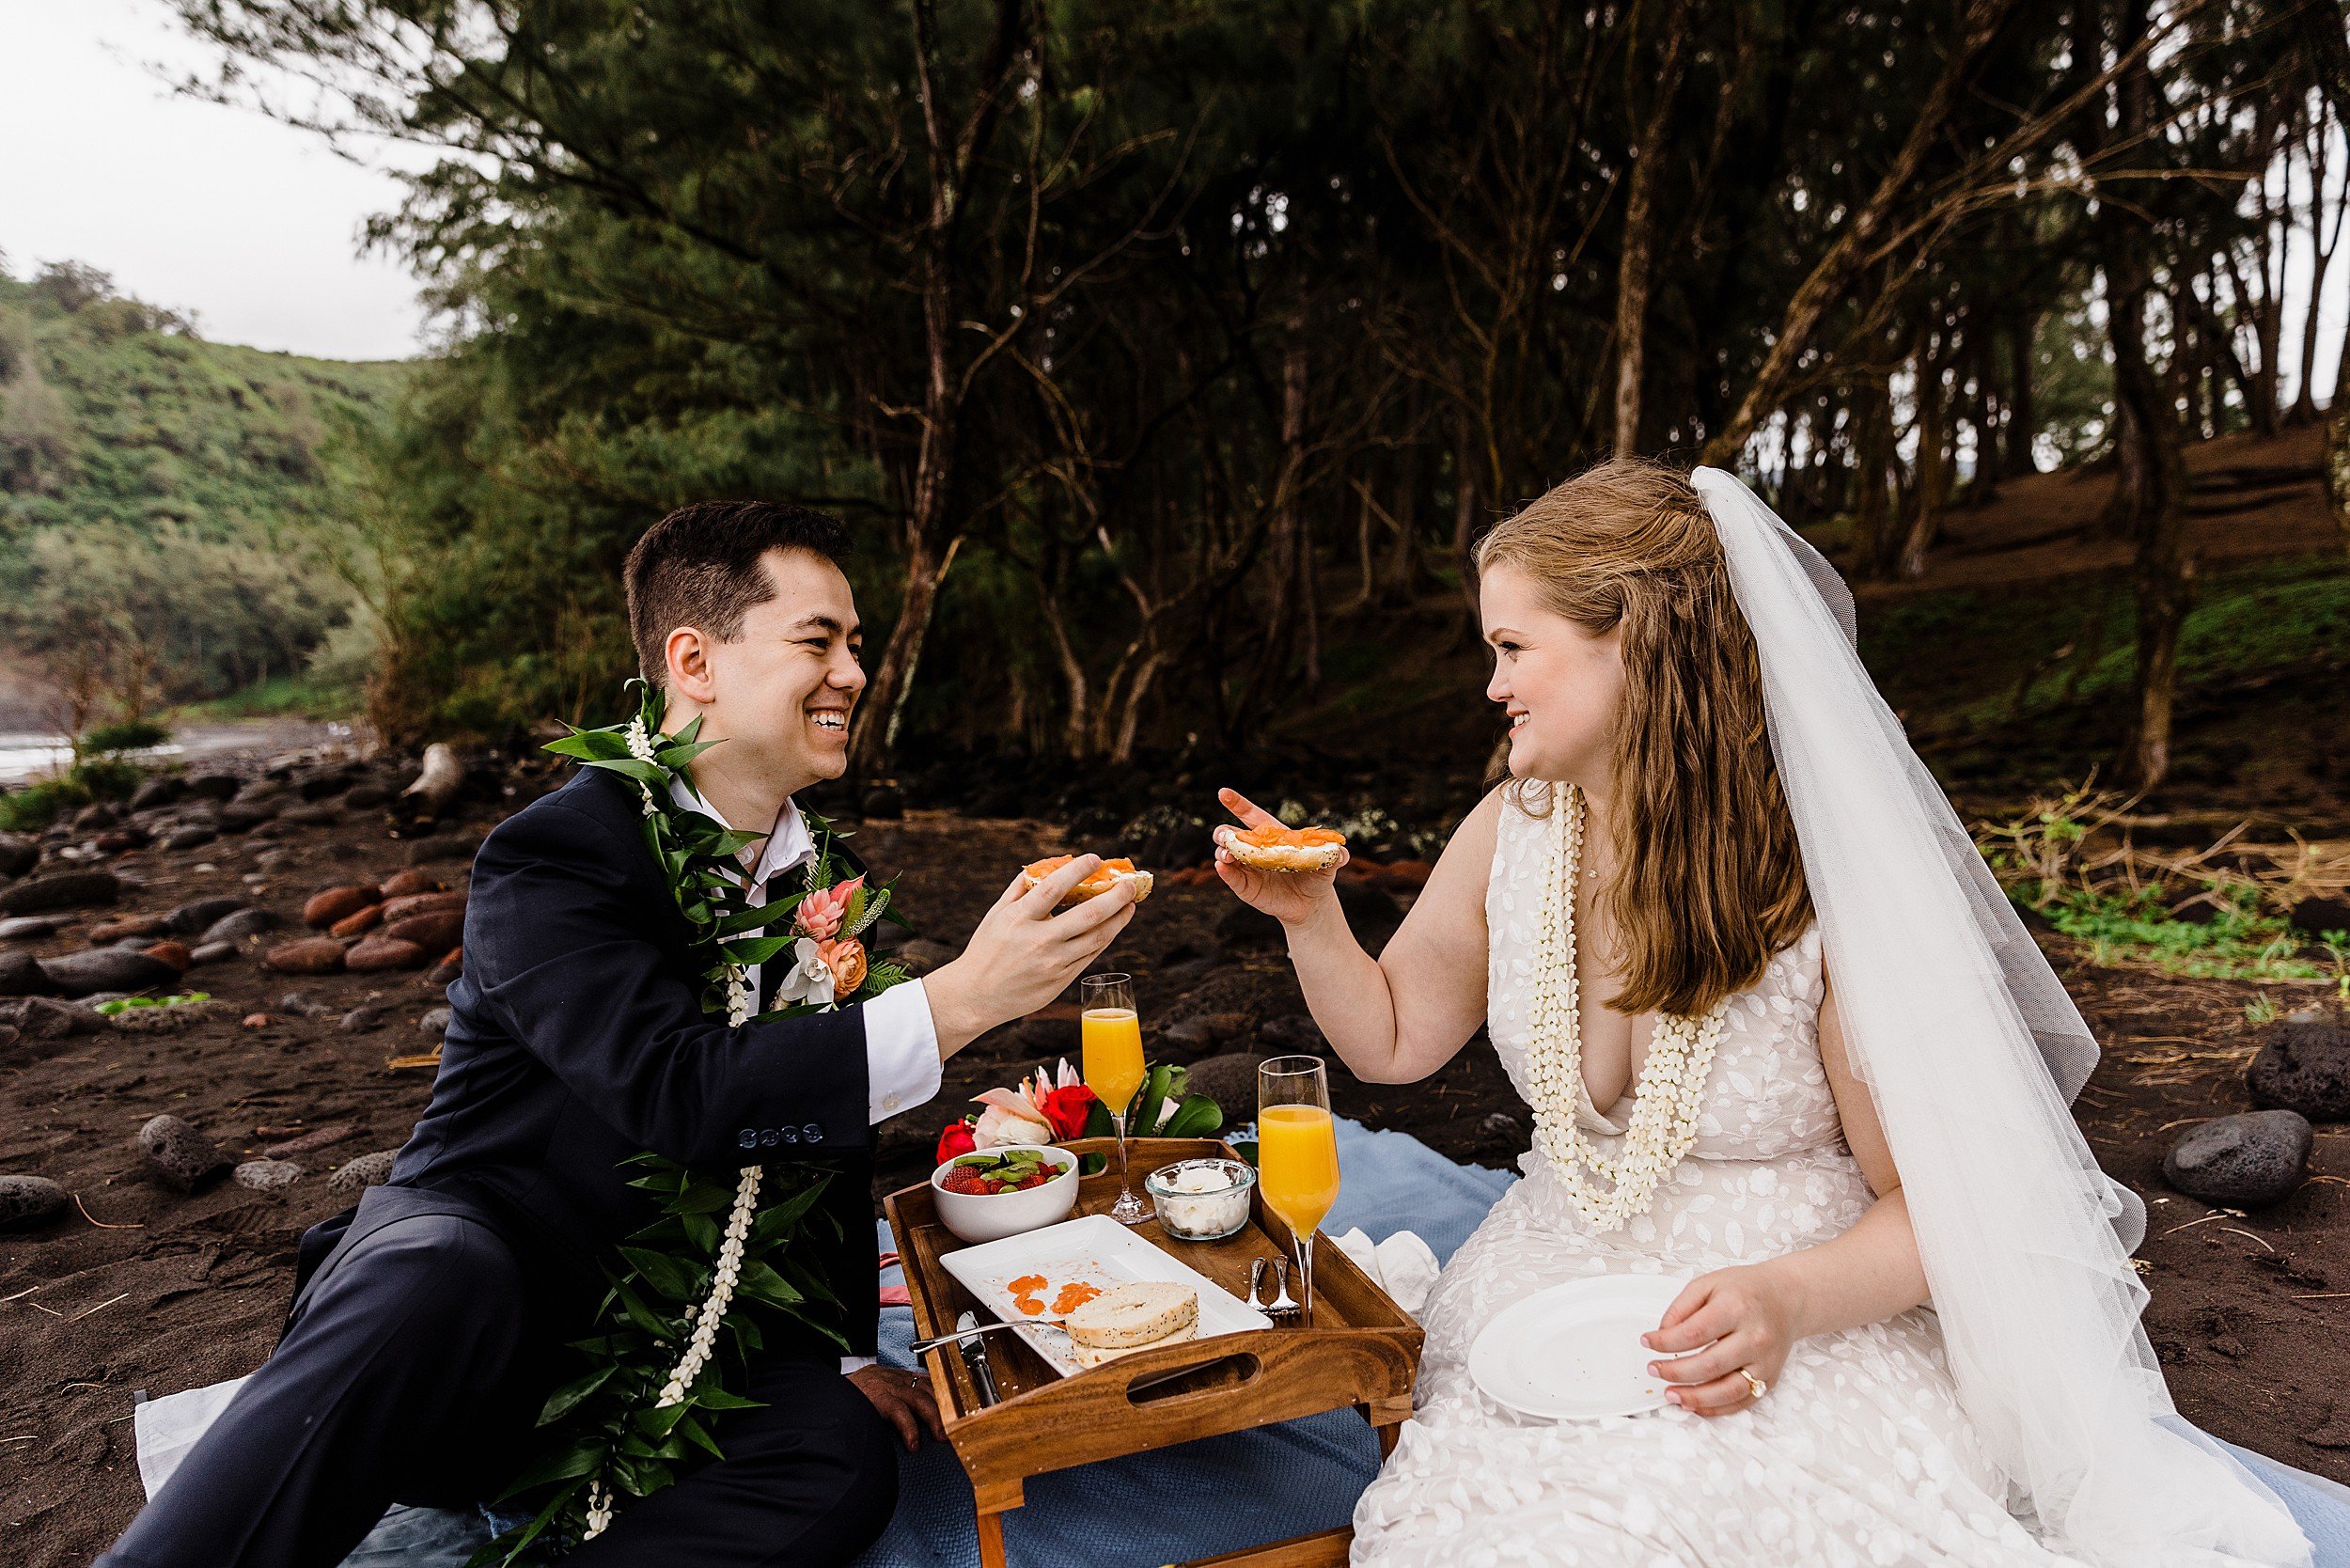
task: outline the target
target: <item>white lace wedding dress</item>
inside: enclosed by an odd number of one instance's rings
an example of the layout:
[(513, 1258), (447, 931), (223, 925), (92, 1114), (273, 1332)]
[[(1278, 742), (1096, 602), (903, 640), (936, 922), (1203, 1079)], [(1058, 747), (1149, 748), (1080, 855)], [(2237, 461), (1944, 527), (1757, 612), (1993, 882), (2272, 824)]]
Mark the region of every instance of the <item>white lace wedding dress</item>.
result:
[[(1672, 1409), (1588, 1422), (1536, 1422), (1503, 1410), (1474, 1388), (1465, 1362), (1476, 1335), (1498, 1312), (1539, 1289), (1605, 1273), (1689, 1276), (1768, 1259), (1828, 1239), (1855, 1224), (1873, 1199), (1845, 1143), (1815, 1037), (1824, 983), (1817, 927), (1774, 959), (1760, 983), (1732, 999), (1711, 1071), (1696, 1145), (1645, 1214), (1609, 1236), (1590, 1232), (1538, 1152), (1521, 1158), (1525, 1173), (1443, 1271), (1423, 1316), (1427, 1333), (1415, 1417), (1355, 1513), (1353, 1563), (1456, 1567), (1528, 1563), (1599, 1568), (2049, 1568), (2076, 1560), (2050, 1553), (2004, 1507), (2005, 1485), (1960, 1410), (1931, 1311), (1799, 1341), (1766, 1398), (1742, 1413), (1709, 1419)], [(1522, 1094), (1548, 836), (1542, 823), (1504, 805), (1487, 896), (1490, 1036)], [(1608, 1150), (1633, 1106), (1626, 1098), (1602, 1118), (1584, 1096), (1580, 1119)]]

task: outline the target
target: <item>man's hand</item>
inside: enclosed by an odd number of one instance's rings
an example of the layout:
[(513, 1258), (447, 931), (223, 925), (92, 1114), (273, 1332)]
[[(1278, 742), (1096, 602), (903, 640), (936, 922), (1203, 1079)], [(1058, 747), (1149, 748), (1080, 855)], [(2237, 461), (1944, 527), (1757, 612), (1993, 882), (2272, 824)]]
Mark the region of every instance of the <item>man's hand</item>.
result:
[(943, 1422), (927, 1377), (886, 1366), (866, 1366), (847, 1374), (849, 1380), (898, 1431), (909, 1453), (918, 1449), (923, 1432), (942, 1441), (945, 1436)]
[(1084, 854), (1024, 892), (1016, 876), (979, 925), (962, 955), (923, 980), (943, 1058), (990, 1028), (1023, 1016), (1051, 1002), (1118, 937), (1132, 918), (1136, 893), (1129, 881), (1057, 915), (1053, 912), (1066, 893), (1100, 867), (1101, 856)]

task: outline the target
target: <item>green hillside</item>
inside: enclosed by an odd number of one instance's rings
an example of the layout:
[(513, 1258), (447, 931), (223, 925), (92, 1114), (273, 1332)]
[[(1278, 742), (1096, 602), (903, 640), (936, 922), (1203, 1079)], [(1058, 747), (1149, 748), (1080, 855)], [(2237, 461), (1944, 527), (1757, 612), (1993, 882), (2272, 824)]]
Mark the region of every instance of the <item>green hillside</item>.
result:
[[(66, 264), (24, 282), (0, 272), (0, 640), (60, 689), (79, 689), (93, 714), (212, 698), (310, 674), (347, 683), (369, 637), (359, 588), (368, 581), (354, 477), (367, 437), (386, 416), (407, 369), (400, 363), (347, 364), (205, 342), (175, 313), (118, 294), (102, 274)], [(321, 653), (350, 668), (321, 671)]]

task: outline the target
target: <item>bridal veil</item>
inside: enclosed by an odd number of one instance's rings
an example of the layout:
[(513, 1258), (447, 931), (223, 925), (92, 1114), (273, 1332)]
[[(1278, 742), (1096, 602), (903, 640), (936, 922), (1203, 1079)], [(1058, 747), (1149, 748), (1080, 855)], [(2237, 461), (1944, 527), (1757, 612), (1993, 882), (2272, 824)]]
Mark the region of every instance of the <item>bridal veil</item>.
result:
[(1771, 742), (1800, 845), (1835, 997), (1856, 1072), (1869, 1085), (1897, 1166), (1963, 1407), (2051, 1545), (2103, 1568), (2307, 1564), (2311, 1551), (2283, 1504), (2225, 1452), (2181, 1429), (2138, 1317), (2147, 1296), (2128, 1255), (2144, 1231), (2143, 1205), (2100, 1170), (2069, 1109), (2099, 1055), (2093, 1039), (1855, 652), (1852, 596), (1830, 566), (1731, 474), (1700, 467), (1691, 478), (1715, 520), (1737, 601), (1758, 645)]

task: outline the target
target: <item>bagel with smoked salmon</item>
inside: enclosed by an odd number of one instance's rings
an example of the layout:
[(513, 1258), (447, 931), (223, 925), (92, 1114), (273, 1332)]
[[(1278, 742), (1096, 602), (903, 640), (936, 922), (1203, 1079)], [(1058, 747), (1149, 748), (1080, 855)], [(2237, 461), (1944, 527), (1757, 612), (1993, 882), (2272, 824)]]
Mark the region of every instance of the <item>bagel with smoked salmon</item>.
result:
[(1231, 861), (1261, 870), (1296, 872), (1324, 870), (1338, 866), (1345, 855), (1345, 837), (1332, 829), (1317, 827), (1292, 828), (1274, 821), (1245, 829), (1225, 828), (1218, 839)]
[[(1061, 906), (1083, 902), (1108, 892), (1124, 883), (1134, 885), (1136, 903), (1148, 898), (1154, 883), (1151, 871), (1136, 870), (1130, 858), (1105, 858), (1101, 865), (1062, 897)], [(1031, 890), (1074, 858), (1070, 855), (1062, 855), (1042, 859), (1023, 868), (1019, 878), (1022, 893)]]

